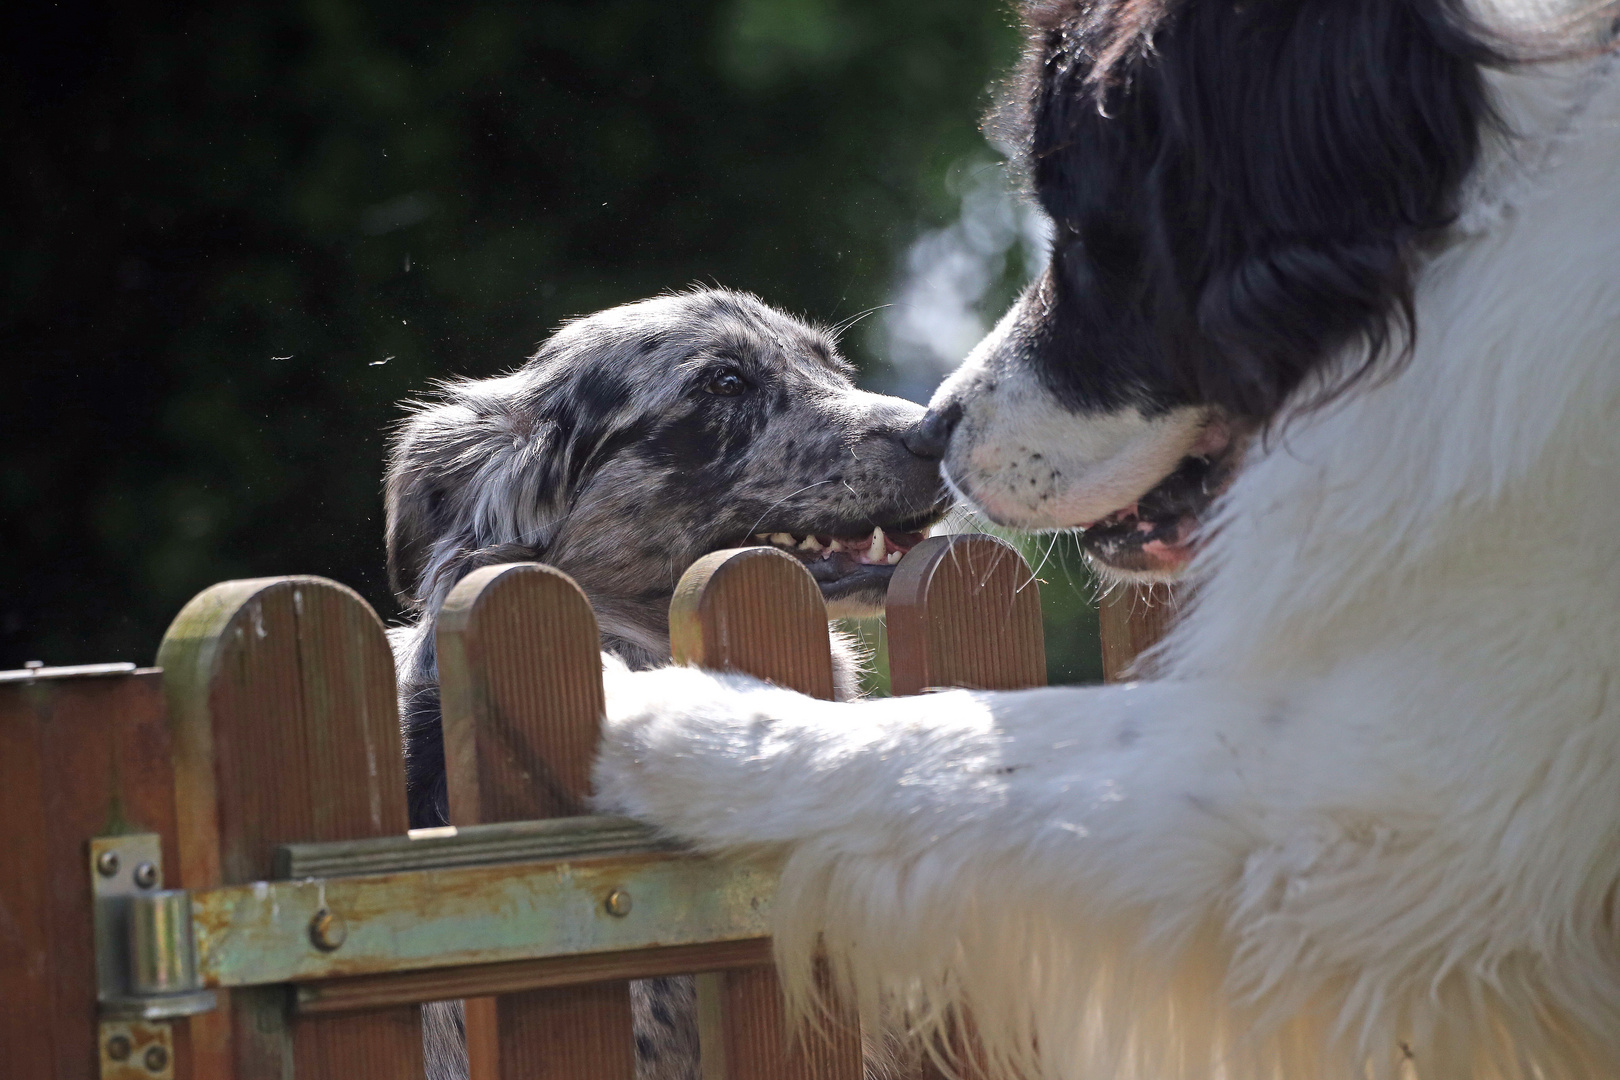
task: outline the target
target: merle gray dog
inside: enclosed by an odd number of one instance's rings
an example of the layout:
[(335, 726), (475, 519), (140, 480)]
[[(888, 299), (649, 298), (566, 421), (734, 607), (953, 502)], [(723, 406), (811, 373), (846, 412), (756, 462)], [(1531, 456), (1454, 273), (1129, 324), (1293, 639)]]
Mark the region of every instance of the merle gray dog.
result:
[[(668, 605), (681, 573), (700, 556), (718, 549), (768, 542), (795, 552), (815, 576), (834, 616), (870, 614), (881, 605), (894, 565), (945, 508), (937, 458), (916, 453), (903, 442), (923, 413), (908, 401), (858, 391), (832, 337), (739, 292), (700, 290), (635, 303), (569, 322), (511, 375), (443, 384), (434, 399), (416, 404), (392, 441), (386, 484), (387, 548), (391, 586), (417, 620), (392, 632), (398, 670), (412, 827), (446, 825), (448, 814), (434, 644), (435, 616), (454, 583), (480, 565), (541, 560), (568, 572), (590, 598), (606, 650), (636, 670), (668, 662)], [(635, 983), (638, 1077), (696, 1078), (696, 1032), (689, 979)], [(427, 1013), (429, 1074), (437, 1079), (465, 1074), (458, 1012), (435, 1007)], [(837, 649), (841, 693), (852, 693), (856, 664), (848, 646)]]

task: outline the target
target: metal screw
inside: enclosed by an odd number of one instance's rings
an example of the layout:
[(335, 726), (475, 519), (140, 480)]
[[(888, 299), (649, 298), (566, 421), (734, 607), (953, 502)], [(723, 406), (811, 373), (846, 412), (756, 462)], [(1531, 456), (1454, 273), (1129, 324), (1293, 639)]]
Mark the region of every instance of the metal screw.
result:
[(121, 864), (120, 856), (116, 850), (107, 850), (102, 852), (97, 856), (96, 865), (98, 872), (105, 877), (111, 877), (117, 874)]
[(169, 1061), (168, 1051), (161, 1045), (152, 1045), (146, 1051), (143, 1059), (146, 1069), (153, 1073), (160, 1073), (165, 1069)]
[(141, 862), (135, 867), (132, 877), (135, 884), (142, 889), (150, 889), (158, 883), (158, 870), (152, 862)]
[(628, 891), (621, 889), (615, 889), (606, 897), (605, 908), (609, 914), (616, 917), (623, 917), (629, 915), (632, 909), (632, 898)]
[(115, 1034), (108, 1039), (106, 1046), (107, 1057), (116, 1062), (122, 1062), (128, 1059), (132, 1050), (132, 1041), (126, 1034)]
[(346, 939), (347, 931), (345, 919), (323, 906), (314, 915), (310, 924), (310, 937), (315, 946), (324, 951), (333, 951), (340, 947)]
[(39, 670), (45, 667), (44, 661), (35, 660), (25, 661), (24, 668), (27, 670)]

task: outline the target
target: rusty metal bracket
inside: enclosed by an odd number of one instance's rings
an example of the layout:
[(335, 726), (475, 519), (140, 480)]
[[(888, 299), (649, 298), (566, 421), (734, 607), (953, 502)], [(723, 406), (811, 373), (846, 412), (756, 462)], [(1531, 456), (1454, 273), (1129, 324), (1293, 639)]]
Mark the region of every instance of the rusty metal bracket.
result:
[(277, 869), (296, 878), (189, 891), (161, 889), (161, 872), (137, 870), (131, 862), (159, 867), (156, 836), (106, 838), (92, 843), (92, 866), (113, 866), (98, 897), (98, 956), (106, 955), (104, 1014), (150, 1019), (186, 1015), (213, 1007), (211, 990), (547, 959), (588, 968), (593, 957), (767, 939), (769, 907), (777, 883), (774, 867), (718, 861), (676, 849), (643, 826), (623, 818), (583, 817), (418, 832), (409, 837), (287, 846), (278, 853)]
[(174, 1049), (171, 1023), (163, 1021), (119, 1020), (102, 1020), (98, 1032), (101, 1080), (174, 1080)]
[(202, 986), (223, 988), (271, 983), (298, 982), (439, 967), (488, 964), (768, 937), (767, 908), (775, 886), (774, 872), (683, 855), (657, 852), (573, 860), (260, 883), (201, 891), (192, 895), (198, 973)]

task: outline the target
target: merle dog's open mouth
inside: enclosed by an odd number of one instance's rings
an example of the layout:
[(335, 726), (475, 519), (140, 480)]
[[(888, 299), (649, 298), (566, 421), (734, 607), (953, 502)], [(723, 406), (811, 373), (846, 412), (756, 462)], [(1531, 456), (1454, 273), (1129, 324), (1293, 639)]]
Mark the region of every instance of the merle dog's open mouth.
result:
[(816, 530), (756, 532), (751, 539), (758, 544), (773, 546), (791, 553), (805, 564), (829, 605), (842, 600), (879, 606), (895, 567), (903, 556), (926, 537), (928, 528), (943, 516), (939, 508), (905, 519), (868, 527), (834, 522)]
[(1094, 559), (1117, 571), (1153, 577), (1172, 576), (1183, 568), (1196, 550), (1201, 523), (1213, 500), (1223, 492), (1234, 474), (1243, 443), (1227, 425), (1213, 426), (1192, 455), (1183, 459), (1175, 470), (1136, 501), (1083, 528), (1080, 543)]

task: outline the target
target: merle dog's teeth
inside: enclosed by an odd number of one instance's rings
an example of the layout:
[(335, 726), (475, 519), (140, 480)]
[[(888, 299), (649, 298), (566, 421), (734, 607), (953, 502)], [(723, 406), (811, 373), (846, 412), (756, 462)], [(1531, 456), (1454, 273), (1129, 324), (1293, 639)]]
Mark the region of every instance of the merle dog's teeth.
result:
[(754, 539), (761, 541), (768, 541), (770, 538), (770, 534), (765, 533), (754, 534)]
[(845, 551), (845, 547), (839, 539), (833, 538), (828, 549), (831, 552), (841, 552)]
[(888, 554), (885, 561), (890, 565), (897, 564), (903, 556), (903, 552), (896, 550)]
[(797, 546), (801, 550), (817, 552), (822, 551), (822, 546), (813, 535), (807, 535), (803, 541)]
[(770, 539), (771, 543), (782, 546), (791, 547), (795, 545), (795, 538), (790, 534), (780, 532), (771, 534)]
[(885, 536), (881, 526), (875, 526), (871, 536), (871, 540), (870, 555), (874, 558), (882, 558), (885, 546)]

